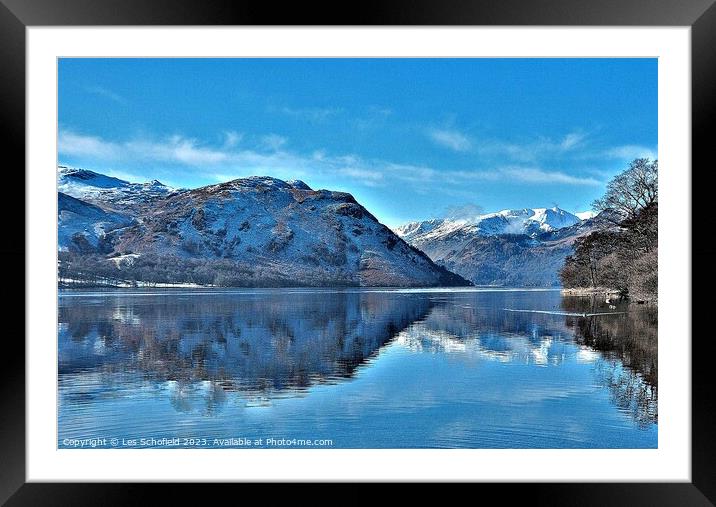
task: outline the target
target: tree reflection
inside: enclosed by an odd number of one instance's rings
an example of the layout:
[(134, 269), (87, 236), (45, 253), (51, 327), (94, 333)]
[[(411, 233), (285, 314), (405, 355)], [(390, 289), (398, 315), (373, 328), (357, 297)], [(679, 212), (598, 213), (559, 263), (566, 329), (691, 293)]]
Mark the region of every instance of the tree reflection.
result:
[(604, 298), (590, 297), (563, 297), (562, 306), (566, 311), (581, 313), (624, 312), (612, 315), (565, 318), (567, 326), (574, 329), (576, 341), (602, 353), (605, 359), (597, 365), (596, 372), (599, 382), (609, 388), (614, 403), (621, 409), (630, 413), (641, 426), (658, 422), (658, 310), (656, 305), (639, 305), (618, 301), (605, 302)]

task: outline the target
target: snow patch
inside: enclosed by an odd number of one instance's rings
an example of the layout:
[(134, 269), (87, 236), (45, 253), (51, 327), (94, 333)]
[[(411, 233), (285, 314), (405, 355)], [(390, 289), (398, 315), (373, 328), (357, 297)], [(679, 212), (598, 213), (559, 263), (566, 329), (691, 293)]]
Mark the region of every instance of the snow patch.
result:
[(581, 212), (579, 212), (573, 213), (581, 220), (587, 220), (593, 218), (597, 215), (594, 211), (585, 211)]

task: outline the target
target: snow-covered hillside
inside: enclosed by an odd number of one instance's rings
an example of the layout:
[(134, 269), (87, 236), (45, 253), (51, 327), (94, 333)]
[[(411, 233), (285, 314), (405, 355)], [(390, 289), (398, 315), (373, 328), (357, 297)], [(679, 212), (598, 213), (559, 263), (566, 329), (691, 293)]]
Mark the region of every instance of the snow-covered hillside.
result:
[(509, 209), (481, 215), (471, 219), (434, 219), (421, 222), (414, 222), (403, 225), (395, 229), (396, 233), (404, 239), (414, 244), (451, 238), (476, 235), (489, 236), (503, 234), (524, 234), (534, 237), (539, 234), (570, 226), (580, 221), (579, 217), (557, 207), (549, 208), (520, 209), (514, 210)]
[(77, 251), (87, 253), (100, 251), (112, 247), (106, 243), (109, 233), (128, 226), (135, 222), (131, 217), (117, 213), (105, 211), (99, 207), (80, 200), (60, 192), (58, 196), (58, 249), (63, 252), (72, 249)]
[(589, 211), (577, 212), (573, 214), (576, 216), (581, 220), (587, 220), (593, 218), (598, 214), (591, 210)]
[[(437, 265), (422, 252), (403, 241), (346, 193), (312, 189), (301, 181), (287, 182), (269, 177), (250, 177), (192, 190), (176, 191), (160, 184), (133, 184), (89, 172), (66, 172), (61, 171), (61, 187), (88, 200), (87, 208), (112, 213), (121, 208), (135, 223), (111, 234), (103, 244), (112, 246), (108, 257), (134, 255), (132, 264), (115, 263), (111, 265), (137, 269), (131, 276), (182, 276), (195, 281), (199, 278), (219, 284), (259, 286), (263, 285), (434, 286), (467, 285), (467, 281)], [(102, 214), (97, 214), (97, 224), (107, 219)], [(81, 226), (92, 229), (92, 222)]]
[(144, 183), (133, 183), (84, 169), (73, 168), (65, 166), (58, 166), (58, 191), (75, 198), (115, 210), (122, 213), (140, 210), (143, 205), (151, 204), (157, 199), (182, 192), (182, 190), (169, 187), (156, 180)]
[(426, 253), (431, 259), (477, 284), (486, 285), (531, 286), (552, 286), (558, 284), (558, 273), (566, 256), (572, 252), (572, 244), (575, 239), (594, 230), (597, 223), (594, 219), (582, 220), (575, 215), (557, 207), (545, 208), (506, 210), (477, 216), (471, 219), (436, 219), (406, 224), (395, 229), (397, 234), (412, 245)]

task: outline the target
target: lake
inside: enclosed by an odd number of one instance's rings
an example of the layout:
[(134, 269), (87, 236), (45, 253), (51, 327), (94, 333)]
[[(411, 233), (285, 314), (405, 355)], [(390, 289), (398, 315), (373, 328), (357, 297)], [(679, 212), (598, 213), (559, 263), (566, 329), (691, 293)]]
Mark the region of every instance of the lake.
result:
[(657, 312), (654, 306), (604, 302), (603, 298), (562, 296), (558, 290), (469, 289), (235, 289), (149, 289), (61, 291), (59, 297), (58, 348), (58, 447), (109, 448), (185, 447), (340, 448), (657, 448)]

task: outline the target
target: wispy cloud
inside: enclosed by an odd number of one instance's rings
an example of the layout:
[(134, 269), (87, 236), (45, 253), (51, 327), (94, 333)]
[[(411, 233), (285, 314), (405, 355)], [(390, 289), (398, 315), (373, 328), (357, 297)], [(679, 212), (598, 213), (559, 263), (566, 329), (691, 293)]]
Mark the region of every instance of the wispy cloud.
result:
[(243, 134), (235, 131), (224, 131), (224, 148), (232, 148), (238, 145), (238, 144), (243, 138)]
[[(581, 162), (586, 160), (606, 162), (610, 160), (620, 160), (627, 161), (637, 158), (657, 159), (656, 150), (643, 145), (629, 144), (604, 148), (602, 143), (590, 137), (587, 133), (577, 130), (558, 138), (539, 137), (521, 142), (515, 142), (496, 139), (484, 140), (475, 143), (474, 151), (485, 158), (520, 165), (536, 165), (543, 166), (558, 161), (562, 166), (566, 161)], [(554, 176), (555, 182), (561, 181), (568, 183), (572, 175), (564, 174), (562, 176)], [(603, 168), (583, 169), (582, 172), (604, 174)], [(527, 178), (541, 179), (541, 175), (533, 174), (527, 172), (523, 176)], [(591, 179), (580, 178), (581, 184), (593, 184), (584, 182)]]
[(501, 140), (484, 140), (476, 144), (476, 151), (483, 155), (499, 156), (521, 162), (535, 161), (549, 157), (564, 156), (579, 149), (584, 149), (587, 144), (587, 135), (579, 131), (571, 132), (560, 138), (540, 137), (522, 142), (512, 142)]
[(609, 149), (604, 152), (604, 156), (615, 159), (631, 160), (635, 158), (648, 158), (654, 160), (657, 158), (657, 153), (650, 148), (638, 145), (624, 145)]
[(112, 162), (133, 161), (137, 160), (183, 164), (188, 165), (211, 165), (224, 162), (228, 159), (227, 153), (221, 150), (201, 145), (197, 140), (175, 135), (160, 141), (154, 141), (138, 139), (120, 142), (108, 141), (95, 136), (88, 136), (75, 133), (71, 131), (61, 130), (58, 136), (58, 150), (60, 154), (79, 157), (83, 157)]
[(174, 135), (164, 142), (132, 141), (125, 143), (124, 147), (133, 153), (140, 154), (147, 158), (164, 162), (177, 162), (188, 165), (203, 165), (220, 163), (227, 160), (227, 154), (223, 151), (201, 145), (197, 140)]
[(354, 178), (361, 179), (376, 183), (383, 181), (384, 177), (384, 173), (376, 170), (372, 170), (363, 168), (348, 167), (338, 169), (338, 173)]
[(285, 149), (286, 138), (272, 134), (260, 138), (255, 147), (251, 148), (236, 145), (213, 147), (193, 139), (176, 135), (159, 140), (137, 139), (120, 142), (107, 141), (95, 136), (87, 136), (63, 130), (59, 137), (59, 151), (61, 155), (78, 157), (89, 160), (109, 162), (114, 165), (144, 162), (173, 166), (197, 168), (212, 180), (223, 181), (250, 175), (269, 175), (284, 179), (313, 177), (323, 181), (339, 182), (347, 180), (354, 184), (370, 187), (394, 185), (398, 188), (402, 185), (408, 185), (414, 190), (439, 188), (441, 192), (462, 191), (474, 182), (487, 182), (526, 183), (532, 185), (600, 185), (604, 183), (591, 176), (581, 176), (535, 166), (499, 166), (489, 169), (455, 169), (396, 163), (388, 161), (364, 158), (354, 154), (332, 155), (320, 150), (305, 155)]
[(538, 168), (511, 167), (498, 170), (502, 176), (524, 183), (541, 184), (556, 184), (597, 186), (604, 183), (592, 177), (583, 177), (570, 175), (560, 171), (543, 170)]
[(586, 136), (585, 134), (578, 132), (573, 132), (568, 134), (563, 138), (559, 144), (560, 148), (564, 151), (568, 151), (578, 147), (585, 140)]
[(98, 96), (106, 98), (118, 103), (123, 104), (127, 102), (125, 98), (118, 94), (106, 88), (99, 86), (89, 86), (85, 88), (87, 92)]
[(58, 137), (58, 151), (63, 154), (74, 156), (89, 157), (102, 160), (112, 160), (118, 158), (122, 153), (121, 145), (107, 141), (95, 136), (90, 136), (77, 134), (70, 131), (60, 130)]
[(393, 114), (393, 110), (386, 107), (371, 105), (365, 111), (358, 115), (353, 116), (349, 121), (354, 128), (360, 131), (367, 131), (375, 129), (384, 129), (389, 119)]
[(152, 164), (158, 170), (162, 167), (171, 168), (173, 172), (191, 168), (193, 177), (203, 174), (206, 178), (221, 181), (252, 175), (270, 175), (284, 179), (304, 177), (319, 161), (318, 167), (326, 174), (333, 172), (339, 167), (351, 165), (356, 159), (348, 157), (328, 157), (322, 162), (313, 156), (304, 156), (286, 151), (282, 148), (287, 142), (285, 138), (272, 134), (254, 140), (253, 147), (243, 147), (243, 142), (239, 141), (232, 147), (231, 137), (218, 147), (201, 143), (195, 139), (176, 135), (161, 139), (137, 138), (119, 142), (106, 140), (96, 136), (83, 135), (67, 130), (61, 130), (58, 137), (58, 150), (61, 156), (74, 158), (83, 162), (125, 167), (138, 164)]
[(94, 136), (86, 136), (67, 131), (60, 131), (58, 138), (58, 150), (61, 154), (73, 156), (87, 157), (106, 161), (139, 160), (148, 160), (158, 162), (178, 163), (188, 165), (197, 165), (216, 164), (226, 161), (228, 157), (226, 153), (220, 150), (200, 145), (197, 140), (176, 135), (170, 137), (163, 141), (132, 140), (119, 143), (105, 140)]
[(261, 137), (261, 142), (262, 146), (270, 150), (277, 150), (284, 146), (287, 142), (287, 139), (285, 137), (275, 134), (269, 134)]
[(470, 150), (472, 146), (472, 142), (465, 134), (453, 129), (429, 129), (427, 132), (428, 137), (436, 144), (449, 149), (460, 152), (464, 152)]
[(455, 220), (473, 220), (481, 215), (485, 213), (484, 207), (474, 203), (466, 203), (468, 204), (450, 206), (446, 208), (442, 216)]

